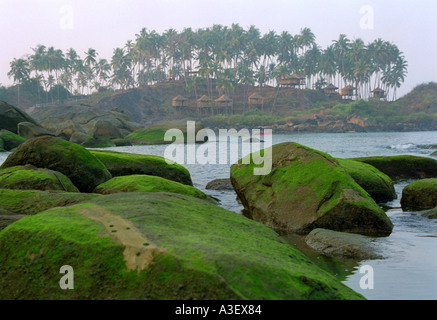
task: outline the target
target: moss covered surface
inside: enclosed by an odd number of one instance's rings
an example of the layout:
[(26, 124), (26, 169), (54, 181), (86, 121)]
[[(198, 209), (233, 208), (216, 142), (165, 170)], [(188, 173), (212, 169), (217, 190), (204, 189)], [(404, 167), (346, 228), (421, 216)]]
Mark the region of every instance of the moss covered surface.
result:
[(41, 169), (30, 165), (24, 166), (16, 166), (0, 170), (0, 188), (9, 189), (34, 190), (59, 190), (69, 192), (80, 192), (73, 184), (69, 178), (59, 172), (47, 169)]
[[(49, 210), (32, 217), (23, 218), (8, 227), (0, 233), (0, 298), (21, 299), (362, 299), (363, 297), (342, 284), (331, 275), (320, 269), (301, 253), (281, 241), (279, 235), (265, 226), (201, 200), (181, 195), (166, 193), (122, 193), (100, 197), (87, 204)], [(143, 270), (128, 270), (123, 255), (124, 248), (116, 240), (116, 232), (108, 232), (102, 225), (82, 214), (93, 210), (109, 212), (132, 224), (134, 228), (162, 250), (153, 256), (153, 261)], [(74, 290), (60, 290), (59, 285), (59, 267), (70, 264), (74, 270)]]
[(16, 134), (6, 130), (0, 130), (0, 140), (2, 140), (2, 144), (3, 144), (2, 148), (7, 151), (9, 151), (17, 147), (26, 141), (26, 139)]
[(111, 173), (113, 177), (137, 174), (143, 174), (157, 176), (178, 182), (188, 185), (192, 185), (192, 182), (190, 172), (185, 168), (177, 163), (169, 164), (162, 157), (150, 155), (142, 155), (111, 151), (90, 150), (91, 154), (93, 155), (101, 161)]
[(112, 177), (104, 165), (87, 150), (83, 147), (55, 137), (44, 136), (39, 138), (31, 139), (22, 144), (12, 152), (0, 168), (6, 168), (14, 166), (30, 164), (40, 168), (45, 168), (58, 171), (69, 177), (75, 186), (82, 192), (91, 192), (98, 185), (108, 180)]
[(295, 143), (282, 143), (272, 147), (272, 172), (267, 175), (253, 175), (254, 168), (263, 166), (252, 163), (242, 164), (248, 161), (246, 157), (231, 167), (231, 181), (238, 196), (247, 210), (250, 217), (272, 227), (305, 234), (318, 227), (332, 230), (357, 233), (366, 235), (379, 236), (389, 235), (393, 227), (388, 217), (363, 188), (359, 186), (337, 161), (329, 155)]
[(141, 129), (134, 132), (125, 137), (125, 139), (130, 141), (131, 143), (136, 144), (143, 144), (147, 145), (156, 144), (168, 144), (173, 142), (164, 141), (164, 137), (167, 130), (166, 129), (156, 128), (150, 128), (148, 129)]
[(189, 186), (173, 181), (159, 177), (147, 175), (131, 175), (127, 176), (115, 177), (96, 187), (94, 191), (95, 193), (104, 194), (108, 194), (126, 192), (168, 192), (182, 194), (206, 200), (211, 199), (210, 197), (201, 191), (191, 186)]
[(409, 184), (404, 188), (402, 192), (401, 205), (403, 210), (406, 211), (413, 210), (411, 211), (419, 210), (417, 211), (431, 209), (437, 207), (437, 178), (431, 178), (429, 179), (424, 179), (418, 180)]
[(396, 198), (397, 196), (395, 191), (393, 182), (390, 177), (380, 171), (374, 167), (365, 163), (348, 159), (336, 159), (339, 163), (354, 180), (377, 202), (383, 202), (390, 201)]
[(33, 215), (51, 208), (71, 205), (90, 200), (102, 196), (98, 194), (73, 193), (69, 192), (53, 191), (25, 190), (0, 189), (0, 211), (9, 212), (12, 214), (16, 214)]
[(418, 156), (406, 155), (401, 155), (397, 156), (385, 156), (363, 157), (350, 159), (357, 161), (366, 163), (373, 166), (390, 177), (392, 180), (409, 179), (421, 179), (437, 177), (437, 160), (431, 158)]

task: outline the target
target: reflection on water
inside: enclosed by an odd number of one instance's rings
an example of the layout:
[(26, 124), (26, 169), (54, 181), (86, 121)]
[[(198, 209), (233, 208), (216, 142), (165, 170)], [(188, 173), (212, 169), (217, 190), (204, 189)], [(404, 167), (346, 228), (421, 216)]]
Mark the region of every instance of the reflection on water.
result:
[[(418, 214), (403, 212), (400, 208), (400, 201), (402, 189), (410, 181), (406, 181), (396, 184), (397, 199), (385, 204), (384, 208), (388, 208), (387, 213), (394, 225), (393, 233), (389, 237), (376, 239), (376, 243), (380, 246), (384, 259), (358, 262), (352, 261), (342, 261), (317, 254), (305, 244), (302, 237), (290, 235), (281, 235), (286, 241), (300, 250), (319, 266), (333, 274), (345, 284), (369, 299), (437, 299), (437, 220), (430, 220)], [(326, 152), (335, 157), (349, 158), (365, 156), (410, 154), (424, 156), (428, 156), (434, 151), (426, 146), (437, 145), (437, 132), (415, 132), (411, 133), (355, 133), (333, 134), (309, 133), (305, 134), (273, 135), (273, 144), (289, 141), (294, 141), (312, 148)], [(205, 186), (211, 180), (229, 177), (229, 170), (230, 164), (225, 164), (183, 165), (190, 171), (194, 186), (204, 192), (221, 200), (219, 205), (240, 215), (243, 208), (241, 204), (237, 202), (235, 191), (206, 190)], [(137, 146), (108, 148), (116, 151), (163, 156), (166, 145), (157, 145), (153, 146)], [(374, 270), (374, 289), (362, 290), (359, 285), (362, 275), (358, 270), (362, 265), (371, 265)], [(6, 158), (9, 153), (0, 153), (0, 165)], [(240, 150), (239, 157), (245, 154)]]

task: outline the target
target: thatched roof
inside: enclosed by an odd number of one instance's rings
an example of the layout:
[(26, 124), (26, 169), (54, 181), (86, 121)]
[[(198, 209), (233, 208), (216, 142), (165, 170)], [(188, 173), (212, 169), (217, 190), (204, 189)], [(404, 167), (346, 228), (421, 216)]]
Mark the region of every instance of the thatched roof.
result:
[(172, 101), (179, 102), (185, 101), (189, 100), (181, 95), (178, 95), (172, 99)]
[(379, 88), (376, 88), (370, 92), (374, 93), (383, 93), (386, 91), (382, 89), (378, 87)]
[(252, 94), (247, 98), (250, 100), (254, 99), (255, 100), (261, 100), (265, 98), (260, 94), (257, 92), (256, 92)]
[(232, 99), (231, 99), (226, 95), (225, 94), (219, 97), (219, 98), (214, 101), (217, 102), (226, 102), (224, 103), (232, 102)]
[(339, 88), (335, 86), (334, 86), (331, 82), (329, 85), (324, 88), (324, 90), (335, 90)]
[(356, 88), (351, 85), (349, 85), (345, 86), (342, 90), (355, 90), (358, 88)]
[(199, 102), (211, 102), (211, 99), (206, 95), (204, 95), (197, 100)]

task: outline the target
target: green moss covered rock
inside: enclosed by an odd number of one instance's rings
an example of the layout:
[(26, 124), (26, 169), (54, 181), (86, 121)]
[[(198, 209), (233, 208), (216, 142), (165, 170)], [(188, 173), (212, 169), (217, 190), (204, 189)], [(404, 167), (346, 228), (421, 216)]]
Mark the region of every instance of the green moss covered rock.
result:
[(26, 141), (26, 138), (24, 138), (14, 133), (7, 130), (0, 130), (0, 139), (1, 139), (3, 143), (3, 147), (1, 147), (7, 151), (9, 151), (17, 147)]
[(43, 169), (37, 168), (31, 165), (27, 165), (23, 166), (16, 166), (0, 170), (0, 188), (7, 189), (37, 190), (59, 190), (69, 192), (80, 192), (73, 184), (70, 179), (63, 174), (59, 172), (47, 169)]
[(362, 187), (360, 187), (338, 162), (329, 155), (303, 146), (296, 143), (287, 143), (276, 144), (272, 148), (272, 169), (269, 175), (254, 175), (254, 168), (264, 166), (253, 164), (243, 164), (247, 159), (241, 160), (231, 167), (231, 179), (234, 189), (245, 208), (249, 217), (263, 223), (268, 226), (298, 233), (305, 234), (316, 228), (323, 228), (338, 231), (349, 232), (373, 236), (386, 236), (391, 233), (393, 226), (389, 218)]
[(5, 215), (10, 214), (29, 215), (33, 215), (54, 207), (60, 207), (77, 204), (86, 201), (102, 196), (98, 194), (75, 193), (47, 190), (49, 191), (31, 190), (0, 189), (0, 214)]
[(339, 163), (364, 190), (368, 192), (371, 197), (377, 202), (384, 202), (393, 200), (397, 198), (393, 182), (390, 177), (380, 171), (374, 167), (365, 163), (348, 159), (336, 159)]
[(168, 164), (163, 157), (148, 155), (142, 155), (119, 152), (112, 151), (90, 150), (91, 153), (102, 162), (111, 173), (113, 177), (137, 174), (141, 174), (157, 176), (178, 182), (188, 185), (192, 185), (191, 175), (187, 169), (176, 163)]
[[(187, 121), (170, 121), (168, 122), (163, 122), (155, 124), (144, 129), (139, 129), (128, 135), (125, 138), (135, 145), (142, 145), (165, 144), (169, 144), (173, 142), (169, 141), (164, 141), (164, 137), (167, 130), (172, 129), (177, 129), (181, 130), (184, 135), (185, 139), (187, 138)], [(196, 133), (203, 128), (202, 124), (196, 121), (195, 126), (195, 133)]]
[(126, 192), (167, 192), (183, 194), (202, 199), (211, 199), (211, 198), (199, 190), (191, 186), (189, 186), (173, 181), (159, 177), (146, 175), (131, 175), (127, 176), (115, 177), (96, 187), (94, 191), (95, 193), (104, 194), (108, 194)]
[[(0, 299), (194, 299), (286, 299), (363, 299), (363, 297), (344, 285), (330, 274), (320, 269), (300, 252), (283, 242), (278, 234), (263, 225), (199, 199), (171, 193), (121, 193), (101, 197), (90, 202), (63, 208), (55, 208), (31, 217), (21, 219), (0, 232)], [(62, 275), (59, 270), (64, 265), (70, 265), (74, 271), (74, 290), (61, 290), (59, 284)]]
[(386, 156), (364, 157), (351, 159), (357, 161), (366, 163), (371, 165), (387, 175), (393, 180), (408, 179), (421, 179), (437, 177), (437, 160), (425, 157), (406, 155), (400, 155), (398, 156)]
[(422, 210), (431, 209), (437, 207), (437, 178), (432, 178), (430, 179), (423, 179), (413, 182), (409, 184), (404, 188), (402, 192), (401, 204), (403, 211), (418, 211)]
[(2, 169), (14, 166), (30, 164), (40, 168), (45, 168), (61, 172), (68, 177), (81, 192), (92, 192), (96, 186), (112, 178), (111, 175), (104, 165), (87, 150), (83, 147), (58, 138), (48, 136), (44, 136), (28, 140), (17, 148), (11, 153), (1, 167)]

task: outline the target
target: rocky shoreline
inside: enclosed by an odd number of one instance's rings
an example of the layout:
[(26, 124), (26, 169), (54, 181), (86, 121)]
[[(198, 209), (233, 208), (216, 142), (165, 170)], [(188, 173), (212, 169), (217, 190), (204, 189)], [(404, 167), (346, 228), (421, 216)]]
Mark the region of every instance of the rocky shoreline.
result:
[[(109, 123), (109, 115), (90, 115), (88, 106), (68, 114), (72, 116), (64, 130), (49, 133), (35, 121), (8, 105), (3, 105), (15, 118), (15, 127), (0, 128), (0, 147), (11, 152), (0, 168), (0, 299), (184, 299), (363, 299), (363, 297), (344, 285), (330, 273), (320, 268), (301, 252), (283, 241), (280, 234), (286, 232), (299, 235), (309, 247), (325, 256), (355, 260), (383, 258), (372, 244), (372, 238), (389, 236), (394, 226), (379, 204), (397, 197), (392, 184), (399, 179), (415, 179), (402, 196), (403, 207), (424, 210), (426, 217), (435, 218), (437, 179), (437, 159), (408, 156), (337, 159), (325, 153), (294, 143), (284, 143), (273, 146), (272, 172), (263, 176), (254, 176), (253, 169), (258, 165), (241, 160), (230, 168), (230, 178), (211, 182), (206, 189), (234, 189), (245, 210), (245, 215), (239, 215), (219, 207), (216, 200), (193, 186), (189, 171), (177, 163), (169, 164), (161, 157), (106, 151), (89, 150), (73, 141), (72, 137), (86, 129), (94, 131), (92, 139), (107, 142), (125, 138), (139, 130), (151, 142), (162, 143), (162, 131), (176, 123), (162, 125), (160, 132), (135, 127), (103, 126), (103, 119)], [(50, 279), (58, 279), (59, 267), (67, 263), (75, 267), (75, 273), (80, 280), (73, 291), (63, 291)], [(122, 136), (111, 135), (114, 132), (124, 132)], [(78, 125), (80, 117), (88, 119)]]

